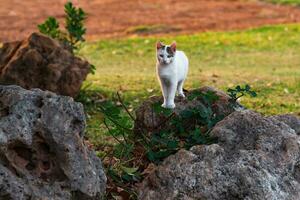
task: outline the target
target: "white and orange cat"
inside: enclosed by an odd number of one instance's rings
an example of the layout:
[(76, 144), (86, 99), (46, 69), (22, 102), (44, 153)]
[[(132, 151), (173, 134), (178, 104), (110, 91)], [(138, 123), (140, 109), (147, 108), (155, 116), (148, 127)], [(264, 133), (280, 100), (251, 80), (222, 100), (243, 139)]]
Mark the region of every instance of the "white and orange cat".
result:
[(157, 73), (158, 79), (160, 83), (162, 92), (164, 99), (164, 103), (163, 101), (162, 107), (167, 108), (171, 108), (171, 109), (175, 108), (175, 104), (174, 99), (177, 91), (179, 96), (185, 97), (183, 90), (183, 85), (188, 73), (188, 59), (184, 52), (176, 50), (176, 42), (174, 42), (170, 45), (165, 45), (161, 42), (157, 42), (156, 46), (157, 50)]

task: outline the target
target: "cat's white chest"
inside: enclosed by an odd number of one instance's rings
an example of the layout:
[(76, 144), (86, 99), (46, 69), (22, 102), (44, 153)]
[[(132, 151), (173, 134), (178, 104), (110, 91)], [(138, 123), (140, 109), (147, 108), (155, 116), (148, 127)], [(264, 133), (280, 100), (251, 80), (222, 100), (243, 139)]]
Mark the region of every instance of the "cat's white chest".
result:
[(162, 79), (174, 79), (176, 76), (176, 69), (174, 65), (172, 64), (168, 64), (170, 65), (159, 65), (157, 66), (157, 70), (158, 76)]

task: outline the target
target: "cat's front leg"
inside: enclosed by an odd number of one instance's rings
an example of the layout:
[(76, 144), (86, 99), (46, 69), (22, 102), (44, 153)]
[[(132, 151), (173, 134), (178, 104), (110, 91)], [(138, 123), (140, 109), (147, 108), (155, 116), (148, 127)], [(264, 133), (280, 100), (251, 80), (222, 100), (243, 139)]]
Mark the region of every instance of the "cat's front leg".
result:
[(174, 103), (176, 92), (177, 87), (177, 83), (175, 82), (170, 82), (169, 87), (168, 85), (168, 90), (167, 101), (166, 108), (171, 108), (171, 109), (175, 108), (175, 103)]
[(178, 96), (183, 97), (185, 97), (183, 90), (183, 88), (184, 80), (182, 80), (178, 82), (177, 88)]
[(168, 90), (167, 85), (164, 80), (161, 80), (161, 87), (163, 98), (164, 100), (162, 105), (161, 106), (165, 108), (166, 108), (168, 96)]

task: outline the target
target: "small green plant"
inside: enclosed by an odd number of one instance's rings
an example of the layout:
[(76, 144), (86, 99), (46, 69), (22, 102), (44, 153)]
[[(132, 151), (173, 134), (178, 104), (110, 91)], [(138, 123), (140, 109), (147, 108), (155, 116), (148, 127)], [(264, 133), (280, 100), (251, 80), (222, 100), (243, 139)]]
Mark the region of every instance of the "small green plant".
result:
[(57, 20), (53, 17), (49, 17), (45, 22), (37, 26), (40, 32), (49, 36), (54, 39), (56, 39), (69, 46), (72, 52), (77, 48), (80, 43), (80, 42), (85, 41), (84, 36), (86, 32), (86, 28), (84, 27), (84, 23), (83, 23), (86, 18), (86, 13), (80, 8), (75, 8), (71, 2), (67, 2), (65, 5), (65, 12), (66, 16), (65, 21), (65, 26), (66, 32), (59, 29), (59, 24)]
[(126, 195), (125, 199), (137, 199), (137, 195), (134, 189), (133, 190), (133, 185), (138, 182), (142, 179), (140, 165), (135, 162), (135, 157), (134, 153), (135, 147), (135, 143), (132, 139), (133, 134), (133, 130), (134, 118), (129, 112), (126, 105), (122, 100), (118, 93), (116, 101), (108, 100), (99, 104), (97, 108), (100, 112), (104, 114), (103, 125), (107, 130), (108, 135), (115, 139), (116, 143), (111, 151), (107, 152), (107, 157), (106, 155), (108, 161), (104, 163), (108, 177), (108, 182), (107, 193), (106, 195), (108, 199), (114, 199), (114, 196)]
[[(170, 155), (177, 152), (179, 149), (184, 148), (188, 149), (195, 145), (204, 144), (210, 144), (216, 142), (215, 138), (210, 138), (209, 133), (211, 129), (217, 122), (221, 120), (225, 116), (216, 116), (212, 109), (212, 104), (219, 99), (213, 92), (203, 92), (195, 90), (187, 97), (189, 101), (191, 101), (197, 98), (201, 100), (202, 104), (200, 104), (196, 107), (188, 108), (175, 115), (171, 110), (167, 109), (161, 107), (159, 103), (153, 105), (153, 109), (155, 113), (162, 114), (166, 116), (166, 120), (161, 123), (158, 130), (153, 132), (150, 136), (149, 140), (150, 144), (147, 149), (147, 157), (151, 162), (155, 163), (159, 162)], [(175, 128), (170, 129), (170, 126)]]
[(73, 48), (76, 47), (77, 43), (84, 41), (85, 41), (84, 37), (82, 36), (86, 33), (86, 29), (84, 26), (83, 22), (86, 18), (86, 13), (80, 8), (75, 8), (71, 2), (67, 2), (65, 5), (65, 9), (66, 17), (65, 21), (66, 25), (65, 27), (68, 32), (67, 39), (67, 41)]
[(60, 37), (61, 33), (59, 29), (59, 24), (55, 17), (50, 17), (42, 24), (38, 25), (38, 28), (40, 32), (49, 36), (52, 38), (58, 39)]
[(257, 95), (257, 93), (251, 89), (251, 87), (247, 84), (243, 87), (242, 87), (239, 85), (234, 88), (235, 89), (230, 88), (227, 90), (227, 94), (229, 95), (233, 103), (234, 102), (235, 102), (240, 98), (246, 95), (248, 95), (252, 97), (256, 97)]
[[(76, 51), (81, 43), (81, 42), (85, 41), (84, 36), (86, 32), (86, 28), (84, 26), (84, 21), (86, 18), (86, 13), (80, 8), (75, 8), (71, 2), (67, 2), (64, 7), (66, 8), (64, 10), (66, 15), (65, 20), (65, 30), (67, 31), (60, 30), (59, 23), (56, 18), (52, 17), (50, 17), (43, 23), (38, 25), (38, 28), (40, 32), (51, 37), (52, 38), (58, 40), (66, 46), (73, 54), (75, 49)], [(96, 68), (93, 64), (90, 64), (90, 72), (91, 74), (95, 74)]]
[(92, 64), (90, 64), (90, 71), (89, 72), (94, 75), (96, 71), (96, 66)]
[(165, 118), (157, 126), (150, 130), (134, 130), (140, 132), (136, 134), (133, 129), (135, 119), (128, 109), (118, 93), (116, 101), (107, 101), (100, 104), (98, 108), (104, 115), (103, 124), (107, 129), (107, 133), (116, 140), (117, 144), (113, 148), (112, 152), (108, 152), (110, 160), (106, 166), (109, 182), (108, 195), (112, 195), (117, 192), (116, 188), (123, 188), (132, 198), (136, 198), (136, 194), (134, 186), (136, 182), (140, 182), (143, 178), (143, 172), (150, 163), (156, 164), (160, 163), (163, 159), (183, 148), (188, 149), (195, 145), (204, 144), (211, 144), (216, 142), (216, 139), (211, 137), (209, 134), (214, 125), (225, 116), (218, 116), (213, 112), (212, 107), (213, 103), (219, 99), (214, 92), (205, 92), (195, 91), (188, 95), (188, 102), (197, 99), (201, 102), (197, 107), (188, 108), (176, 114), (170, 109), (161, 108), (161, 102), (153, 103), (152, 112)]

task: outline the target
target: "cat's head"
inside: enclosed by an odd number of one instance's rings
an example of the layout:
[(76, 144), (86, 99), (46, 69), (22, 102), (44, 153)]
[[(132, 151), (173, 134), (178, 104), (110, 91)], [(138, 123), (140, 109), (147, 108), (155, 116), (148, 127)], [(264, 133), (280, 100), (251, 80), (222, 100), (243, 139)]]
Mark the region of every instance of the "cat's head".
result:
[(165, 45), (161, 42), (157, 42), (156, 44), (157, 52), (157, 59), (160, 64), (165, 65), (172, 63), (174, 59), (176, 51), (176, 42), (174, 42), (170, 45)]

